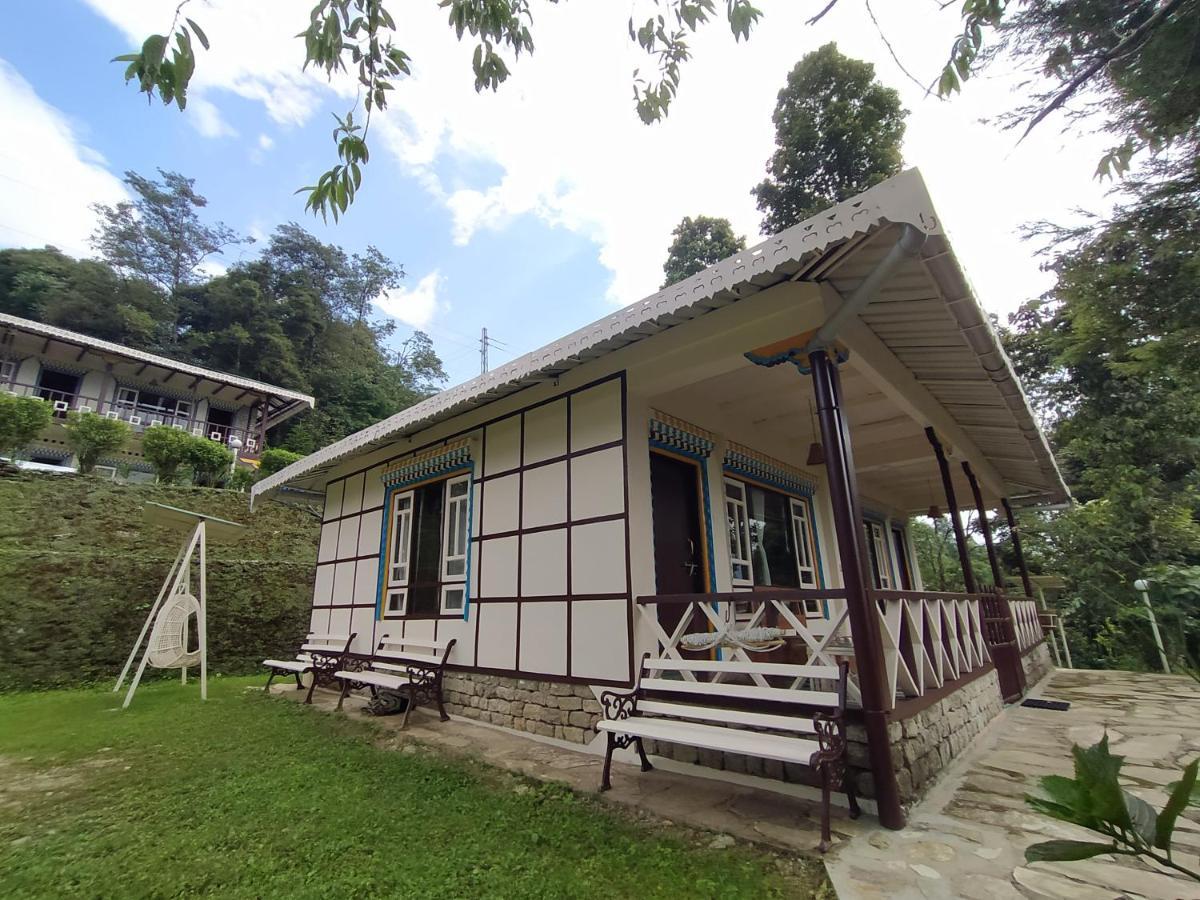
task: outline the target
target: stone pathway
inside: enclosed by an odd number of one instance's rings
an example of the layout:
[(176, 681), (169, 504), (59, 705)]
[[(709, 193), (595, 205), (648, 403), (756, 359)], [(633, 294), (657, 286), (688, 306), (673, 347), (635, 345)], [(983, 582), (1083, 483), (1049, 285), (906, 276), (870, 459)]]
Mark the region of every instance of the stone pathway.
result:
[[(1184, 764), (1200, 754), (1200, 689), (1191, 679), (1138, 673), (1062, 670), (1051, 675), (1034, 695), (1072, 702), (1067, 713), (1012, 706), (994, 721), (909, 816), (909, 828), (893, 833), (873, 825), (837, 848), (826, 864), (840, 898), (966, 898), (972, 900), (1015, 898), (1068, 898), (1072, 900), (1110, 900), (1117, 897), (1200, 898), (1200, 885), (1125, 857), (1101, 857), (1082, 862), (1025, 864), (1023, 854), (1028, 844), (1055, 838), (1093, 839), (1091, 834), (1033, 813), (1022, 800), (1043, 774), (1071, 774), (1070, 744), (1093, 745), (1107, 728), (1112, 751), (1128, 757), (1122, 770), (1128, 789), (1161, 810), (1166, 800), (1163, 786), (1177, 779)], [(1191, 808), (1179, 822), (1175, 845), (1180, 859), (1196, 864), (1200, 846), (1200, 814)]]

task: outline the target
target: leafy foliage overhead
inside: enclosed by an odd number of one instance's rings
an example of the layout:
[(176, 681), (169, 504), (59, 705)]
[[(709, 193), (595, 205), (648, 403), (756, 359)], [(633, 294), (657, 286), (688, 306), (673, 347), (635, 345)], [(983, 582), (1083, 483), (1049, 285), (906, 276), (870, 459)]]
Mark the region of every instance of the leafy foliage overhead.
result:
[(768, 164), (768, 177), (752, 190), (763, 217), (762, 231), (768, 234), (777, 233), (896, 174), (902, 166), (901, 148), (907, 112), (902, 108), (897, 92), (875, 81), (873, 65), (843, 56), (832, 42), (805, 56), (790, 72), (786, 86), (780, 91), (773, 119), (776, 130), (776, 149)]
[(668, 256), (664, 266), (664, 287), (679, 282), (744, 249), (746, 245), (745, 237), (735, 235), (728, 219), (705, 216), (683, 217), (672, 233), (674, 239), (668, 250)]
[[(308, 25), (298, 36), (304, 42), (303, 70), (314, 67), (332, 78), (346, 73), (356, 80), (364, 113), (356, 122), (357, 105), (336, 121), (333, 137), (339, 162), (321, 174), (315, 183), (296, 191), (307, 195), (305, 210), (337, 220), (349, 207), (362, 183), (362, 170), (371, 158), (367, 142), (372, 114), (387, 108), (389, 95), (412, 70), (413, 58), (396, 44), (399, 29), (384, 0), (320, 0), (310, 9)], [(637, 114), (647, 125), (665, 117), (679, 88), (682, 64), (691, 58), (690, 36), (718, 16), (717, 0), (650, 0), (655, 10), (642, 22), (628, 21), (629, 36), (651, 59), (655, 73), (644, 76), (639, 68), (633, 74)], [(438, 0), (460, 42), (467, 35), (477, 42), (472, 61), (475, 91), (496, 90), (512, 74), (508, 63), (533, 52), (533, 10), (530, 0)], [(166, 33), (148, 36), (140, 49), (113, 60), (127, 63), (125, 81), (137, 80), (139, 90), (151, 98), (157, 93), (164, 104), (186, 108), (187, 90), (196, 65), (193, 38), (207, 51), (210, 41), (196, 22), (181, 15), (189, 0), (182, 0)], [(762, 13), (747, 0), (724, 0), (724, 16), (736, 41), (747, 38)]]

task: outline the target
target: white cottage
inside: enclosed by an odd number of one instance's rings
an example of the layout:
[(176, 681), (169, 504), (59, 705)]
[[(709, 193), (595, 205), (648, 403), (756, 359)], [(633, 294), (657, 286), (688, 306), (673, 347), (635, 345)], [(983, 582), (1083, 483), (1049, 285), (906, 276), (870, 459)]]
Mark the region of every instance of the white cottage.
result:
[[(312, 611), (313, 632), (355, 634), (351, 652), (369, 658), (384, 635), (454, 641), (446, 684), (448, 710), (508, 728), (598, 746), (599, 691), (635, 682), (643, 655), (682, 658), (688, 634), (771, 626), (785, 633), (772, 658), (827, 663), (852, 659), (850, 760), (885, 824), (900, 825), (902, 806), (1049, 662), (1034, 602), (980, 586), (1005, 583), (988, 534), (992, 572), (973, 573), (963, 595), (925, 592), (908, 535), (909, 517), (949, 508), (966, 558), (957, 509), (1023, 508), (1059, 504), (1070, 499), (1055, 462), (988, 319), (971, 292), (918, 172), (913, 169), (725, 261), (561, 339), (327, 447), (255, 485), (254, 497), (296, 489), (323, 492), (325, 501)], [(765, 777), (803, 779), (788, 767), (735, 754), (706, 754), (703, 763)]]

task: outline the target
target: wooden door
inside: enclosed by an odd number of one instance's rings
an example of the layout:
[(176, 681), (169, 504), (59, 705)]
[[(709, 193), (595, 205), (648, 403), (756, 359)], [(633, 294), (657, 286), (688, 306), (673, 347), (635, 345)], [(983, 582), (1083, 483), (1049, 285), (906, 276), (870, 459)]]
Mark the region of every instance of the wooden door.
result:
[[(654, 553), (656, 577), (656, 594), (691, 594), (706, 592), (701, 523), (699, 484), (699, 466), (695, 463), (652, 452), (650, 458)], [(688, 606), (681, 604), (661, 604), (658, 608), (658, 618), (666, 633), (670, 635)]]

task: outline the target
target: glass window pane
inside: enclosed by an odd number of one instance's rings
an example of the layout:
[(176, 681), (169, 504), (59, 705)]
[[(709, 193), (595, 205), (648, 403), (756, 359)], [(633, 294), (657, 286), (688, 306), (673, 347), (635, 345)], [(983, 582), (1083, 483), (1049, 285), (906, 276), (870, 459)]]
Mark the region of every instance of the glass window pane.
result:
[(786, 496), (754, 486), (747, 486), (751, 540), (750, 555), (756, 585), (798, 587), (799, 580), (789, 502)]
[(469, 483), (466, 479), (451, 483), (450, 488), (450, 496), (453, 498), (462, 497), (466, 495)]
[(462, 611), (464, 603), (464, 589), (460, 588), (447, 588), (445, 592), (444, 602), (443, 606), (445, 611), (450, 612)]
[(446, 569), (446, 573), (448, 577), (462, 576), (465, 571), (465, 560), (462, 558), (455, 558), (447, 561)]

